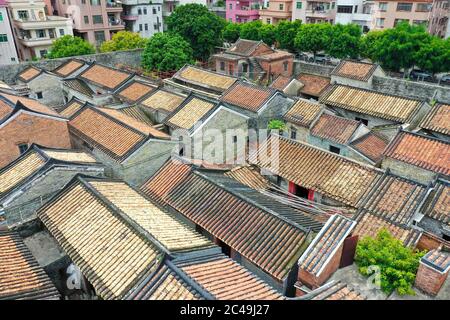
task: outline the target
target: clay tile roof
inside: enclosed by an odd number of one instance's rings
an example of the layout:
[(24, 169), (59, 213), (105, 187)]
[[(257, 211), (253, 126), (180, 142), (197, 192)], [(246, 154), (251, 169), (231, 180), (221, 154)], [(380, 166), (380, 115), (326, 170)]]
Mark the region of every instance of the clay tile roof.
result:
[(241, 167), (236, 167), (225, 173), (225, 175), (232, 178), (249, 187), (253, 189), (259, 190), (263, 190), (268, 188), (270, 184), (266, 178), (260, 174), (258, 169), (254, 167), (250, 166), (239, 166)]
[(321, 102), (330, 106), (336, 107), (359, 113), (370, 115), (375, 117), (398, 122), (406, 123), (412, 119), (423, 105), (421, 101), (408, 98), (390, 95), (364, 89), (360, 89), (343, 85), (332, 85), (320, 98)]
[(230, 191), (221, 187), (210, 179), (198, 172), (192, 171), (192, 167), (177, 160), (169, 160), (153, 177), (143, 184), (141, 190), (147, 195), (162, 205), (169, 206), (182, 214), (187, 218), (213, 235), (264, 271), (276, 279), (281, 280), (286, 277), (303, 250), (303, 245), (307, 235), (304, 231), (283, 219), (264, 210), (260, 207), (250, 203)]
[(238, 106), (251, 111), (256, 112), (264, 105), (266, 101), (276, 93), (276, 89), (256, 85), (240, 81), (237, 82), (224, 93), (221, 98), (221, 101)]
[(206, 115), (210, 113), (216, 106), (216, 104), (212, 102), (195, 96), (191, 96), (170, 115), (169, 115), (165, 121), (166, 124), (171, 127), (176, 128), (190, 129), (199, 121)]
[(256, 59), (261, 60), (274, 60), (288, 57), (292, 57), (293, 59), (293, 54), (286, 51), (279, 50), (275, 50), (277, 51), (266, 53), (264, 53), (260, 55), (256, 56)]
[[(370, 187), (381, 174), (381, 170), (368, 166), (299, 141), (295, 141), (282, 137), (271, 135), (265, 143), (268, 151), (268, 157), (262, 155), (258, 157), (258, 153), (252, 154), (250, 158), (251, 162), (256, 164), (262, 168), (274, 173), (305, 188), (314, 190), (331, 198), (350, 206), (355, 207), (362, 196), (364, 196)], [(275, 148), (278, 144), (278, 167), (276, 161), (272, 163), (271, 157), (272, 142)], [(266, 146), (261, 146), (262, 150)]]
[(158, 257), (161, 253), (157, 248), (146, 236), (130, 225), (122, 213), (112, 208), (110, 203), (99, 196), (89, 184), (78, 176), (55, 197), (50, 200), (39, 209), (37, 213), (38, 217), (70, 258), (80, 269), (82, 273), (93, 286), (97, 295), (104, 300), (113, 299), (119, 299), (127, 293), (145, 272), (156, 269)]
[(387, 148), (388, 142), (386, 138), (380, 135), (373, 132), (370, 132), (351, 142), (351, 146), (359, 152), (371, 160), (376, 163), (382, 160), (383, 151)]
[(114, 90), (130, 78), (132, 75), (126, 72), (98, 64), (94, 64), (82, 72), (78, 77), (100, 87), (103, 87), (110, 90)]
[(367, 193), (367, 196), (360, 200), (360, 206), (363, 211), (369, 211), (374, 214), (390, 221), (403, 225), (408, 225), (418, 207), (422, 202), (426, 194), (426, 187), (409, 180), (387, 173), (385, 173), (372, 187)]
[(298, 74), (297, 79), (305, 86), (301, 88), (300, 92), (303, 94), (319, 97), (325, 90), (330, 84), (330, 78), (322, 76), (315, 75), (309, 74)]
[(302, 99), (299, 99), (288, 111), (283, 118), (287, 121), (298, 125), (303, 126), (308, 128), (319, 115), (323, 108), (317, 103), (310, 102)]
[(342, 60), (335, 68), (332, 72), (331, 75), (352, 79), (362, 81), (367, 81), (371, 77), (378, 66), (377, 64), (368, 63), (348, 60)]
[(132, 118), (147, 125), (148, 126), (153, 126), (154, 124), (146, 114), (142, 111), (140, 107), (135, 105), (136, 106), (131, 106), (123, 108), (117, 110)]
[(424, 256), (421, 258), (421, 262), (434, 269), (442, 273), (447, 273), (450, 268), (450, 252), (446, 250), (433, 249)]
[(376, 216), (367, 212), (358, 218), (358, 222), (353, 232), (353, 235), (358, 235), (360, 239), (367, 236), (375, 238), (382, 229), (387, 229), (393, 236), (399, 240), (406, 246), (414, 247), (421, 236), (421, 234), (418, 230), (402, 226), (388, 221), (382, 218)]
[(46, 161), (38, 152), (32, 151), (23, 155), (0, 170), (0, 197), (7, 193), (36, 172), (45, 165)]
[(299, 298), (299, 300), (366, 300), (366, 297), (354, 289), (349, 287), (347, 284), (341, 281), (331, 281), (322, 286)]
[(10, 115), (13, 110), (14, 107), (10, 104), (6, 102), (1, 99), (1, 93), (0, 96), (0, 122), (4, 119), (9, 115)]
[(38, 68), (31, 66), (29, 66), (18, 74), (17, 75), (16, 77), (20, 80), (24, 82), (29, 82), (43, 72), (42, 71), (42, 70)]
[(125, 100), (130, 103), (135, 103), (149, 93), (156, 89), (155, 87), (145, 83), (136, 81), (131, 81), (131, 82), (121, 89), (116, 93), (118, 97)]
[(282, 296), (269, 286), (236, 262), (222, 254), (207, 259), (203, 259), (192, 262), (179, 263), (177, 266), (191, 278), (213, 295), (217, 300), (277, 300), (282, 299)]
[(43, 269), (41, 268), (36, 260), (21, 238), (18, 233), (10, 231), (0, 231), (0, 300), (59, 300), (60, 296), (58, 292)]
[(164, 90), (159, 89), (153, 93), (139, 104), (143, 106), (152, 110), (161, 110), (169, 113), (174, 111), (186, 98), (184, 96)]
[(74, 72), (78, 70), (86, 64), (83, 61), (79, 60), (72, 59), (62, 64), (53, 70), (53, 73), (63, 77), (67, 77), (74, 73)]
[(82, 151), (74, 150), (52, 149), (40, 148), (41, 151), (45, 153), (48, 157), (58, 160), (66, 162), (81, 163), (97, 163), (97, 161), (94, 157), (87, 153)]
[(148, 135), (125, 124), (113, 117), (109, 116), (105, 113), (95, 108), (86, 107), (72, 119), (69, 122), (69, 131), (73, 134), (79, 137), (89, 143), (95, 145), (115, 160), (120, 161), (124, 160), (127, 156), (147, 139)]
[(281, 91), (290, 83), (293, 78), (292, 77), (288, 77), (283, 75), (279, 75), (271, 84), (270, 87), (277, 89)]
[(231, 54), (246, 56), (250, 56), (256, 49), (259, 45), (263, 45), (267, 46), (262, 41), (258, 41), (242, 39), (238, 39), (232, 46), (225, 51), (226, 53)]
[(26, 107), (31, 110), (38, 113), (54, 116), (59, 116), (59, 114), (55, 111), (49, 107), (40, 103), (36, 100), (29, 98), (4, 93), (0, 93), (0, 97), (2, 96), (8, 100), (15, 105), (19, 101)]
[(76, 79), (68, 79), (63, 81), (63, 85), (80, 93), (88, 97), (93, 97), (93, 96), (95, 92), (83, 81), (75, 78)]
[(220, 92), (222, 92), (226, 90), (236, 82), (236, 78), (220, 74), (207, 70), (192, 66), (187, 65), (178, 71), (172, 78), (195, 85), (206, 88), (212, 88)]
[(298, 264), (300, 268), (318, 277), (327, 266), (331, 258), (340, 247), (346, 238), (354, 228), (356, 222), (352, 220), (337, 214), (330, 217), (330, 218), (299, 259)]
[(357, 121), (323, 113), (315, 123), (311, 129), (310, 133), (314, 136), (332, 141), (341, 144), (347, 144), (353, 135), (355, 131), (359, 126), (359, 122)]
[(66, 118), (70, 118), (83, 107), (84, 103), (78, 100), (74, 99), (73, 99), (68, 102), (59, 110), (59, 114), (64, 117)]
[(443, 178), (437, 180), (432, 191), (426, 201), (422, 210), (422, 213), (431, 218), (439, 221), (445, 224), (450, 226), (450, 181)]
[(386, 149), (384, 153), (384, 156), (422, 168), (431, 171), (448, 175), (450, 174), (450, 143), (441, 140), (429, 138), (424, 136), (407, 132), (399, 132)]
[(450, 104), (441, 104), (437, 103), (428, 113), (423, 119), (420, 125), (423, 129), (429, 130), (447, 135), (450, 135)]

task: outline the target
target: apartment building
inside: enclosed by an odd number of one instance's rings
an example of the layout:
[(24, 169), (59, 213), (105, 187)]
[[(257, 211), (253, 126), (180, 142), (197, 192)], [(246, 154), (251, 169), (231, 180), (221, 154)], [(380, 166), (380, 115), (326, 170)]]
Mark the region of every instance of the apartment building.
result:
[(242, 1), (234, 0), (226, 0), (226, 20), (230, 22), (239, 23), (243, 23), (248, 22), (259, 19), (259, 9), (263, 7), (263, 0), (246, 0)]
[(270, 0), (265, 4), (263, 8), (259, 10), (260, 20), (265, 24), (272, 24), (276, 25), (279, 21), (286, 20), (292, 20), (292, 0)]
[(450, 35), (450, 0), (434, 0), (432, 4), (432, 9), (429, 18), (429, 22), (428, 29), (429, 33), (438, 36), (442, 38), (448, 38)]
[(102, 42), (110, 40), (114, 33), (125, 29), (125, 24), (121, 18), (123, 10), (121, 2), (112, 0), (52, 0), (52, 4), (55, 9), (54, 13), (63, 16), (70, 17), (73, 22), (74, 35), (84, 39), (96, 46), (100, 46)]
[(336, 0), (329, 0), (313, 1), (297, 0), (293, 2), (292, 16), (292, 20), (300, 20), (305, 23), (316, 23), (327, 22), (332, 23), (335, 21), (336, 11)]
[(0, 65), (4, 64), (17, 63), (18, 59), (16, 48), (10, 23), (10, 21), (7, 9), (7, 5), (6, 0), (0, 0)]
[(122, 2), (123, 8), (122, 19), (125, 23), (126, 30), (139, 33), (142, 37), (147, 38), (151, 37), (154, 34), (163, 31), (163, 19), (162, 12), (163, 0), (156, 0), (152, 1), (144, 0), (123, 0)]
[(51, 5), (41, 0), (8, 0), (8, 7), (9, 13), (12, 20), (13, 30), (19, 57), (21, 60), (28, 61), (34, 58), (41, 58), (46, 55), (54, 40), (65, 35), (72, 35), (72, 20), (67, 18), (58, 16), (48, 16), (47, 13), (50, 12)]

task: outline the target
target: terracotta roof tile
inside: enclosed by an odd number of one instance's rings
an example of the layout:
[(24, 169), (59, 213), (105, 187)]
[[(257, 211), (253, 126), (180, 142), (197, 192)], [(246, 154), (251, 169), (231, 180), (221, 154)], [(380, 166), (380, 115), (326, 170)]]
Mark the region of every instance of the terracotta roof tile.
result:
[(355, 131), (359, 126), (359, 122), (336, 116), (323, 113), (315, 123), (311, 129), (310, 134), (317, 137), (335, 142), (341, 144), (347, 144), (353, 135)]
[(261, 108), (268, 99), (276, 93), (275, 89), (260, 86), (240, 81), (228, 89), (221, 97), (221, 101), (238, 106), (251, 111), (256, 112)]
[(300, 92), (304, 94), (319, 97), (330, 84), (330, 78), (316, 75), (308, 74), (300, 74), (296, 77), (303, 85), (304, 83), (304, 87), (301, 88)]
[(331, 75), (362, 81), (366, 81), (372, 76), (378, 65), (369, 63), (355, 61), (347, 60), (342, 60), (336, 68), (332, 71)]
[(24, 82), (28, 82), (38, 76), (42, 71), (41, 69), (31, 66), (29, 66), (18, 74), (16, 77), (20, 80)]
[(274, 52), (264, 53), (255, 57), (258, 60), (274, 60), (283, 58), (292, 57), (293, 59), (293, 54), (286, 51), (278, 50), (277, 50)]
[(132, 75), (126, 72), (121, 71), (98, 64), (95, 64), (83, 71), (79, 76), (81, 79), (86, 80), (98, 86), (113, 90), (130, 78)]
[(351, 142), (351, 146), (365, 156), (371, 160), (376, 163), (382, 160), (383, 151), (385, 150), (388, 144), (387, 139), (379, 135), (372, 132), (369, 133)]
[(263, 190), (268, 188), (270, 184), (266, 178), (260, 174), (258, 169), (254, 167), (248, 166), (239, 166), (241, 167), (236, 167), (225, 173), (225, 175), (232, 178), (249, 187), (253, 189), (259, 190)]
[(154, 86), (140, 82), (136, 81), (132, 81), (124, 87), (124, 88), (117, 92), (118, 97), (123, 99), (131, 103), (135, 103), (149, 93), (156, 89)]
[(72, 59), (68, 61), (60, 65), (60, 66), (53, 70), (54, 73), (58, 75), (63, 77), (67, 77), (71, 75), (73, 73), (78, 70), (86, 64), (83, 61), (79, 60)]
[(271, 84), (270, 87), (283, 91), (287, 85), (291, 82), (292, 78), (293, 77), (288, 77), (283, 75), (279, 75)]
[(341, 85), (333, 85), (320, 97), (320, 101), (327, 105), (344, 109), (351, 111), (369, 115), (376, 117), (393, 121), (405, 123), (411, 120), (420, 109), (422, 102), (418, 100), (385, 94), (383, 93)]
[(1, 94), (0, 96), (0, 122), (4, 119), (9, 115), (10, 115), (13, 110), (13, 106), (9, 105), (9, 104), (2, 100), (1, 99)]
[(87, 153), (82, 151), (76, 150), (51, 149), (41, 148), (39, 149), (46, 154), (50, 158), (58, 160), (67, 162), (80, 163), (96, 163), (98, 162), (94, 157)]
[(448, 175), (450, 174), (450, 143), (441, 140), (429, 138), (424, 136), (407, 132), (399, 132), (389, 145), (385, 151), (384, 156), (413, 165), (414, 165), (427, 170)]
[(291, 122), (298, 125), (303, 126), (308, 128), (319, 115), (323, 109), (318, 103), (314, 103), (301, 99), (299, 99), (288, 111), (283, 117), (285, 121)]
[(421, 258), (421, 262), (434, 269), (442, 273), (447, 273), (450, 268), (450, 253), (448, 250), (444, 250), (434, 249), (429, 252), (424, 256)]
[(10, 101), (15, 105), (19, 101), (26, 107), (31, 110), (40, 113), (48, 115), (56, 116), (60, 115), (55, 111), (49, 107), (40, 103), (36, 100), (20, 96), (13, 95), (4, 93), (0, 93), (0, 96), (2, 96)]
[(58, 292), (50, 280), (48, 276), (40, 266), (24, 243), (18, 233), (12, 232), (0, 231), (0, 300), (6, 299), (9, 300), (59, 300), (60, 296)]
[(91, 98), (94, 96), (95, 92), (83, 81), (79, 79), (73, 78), (75, 79), (68, 79), (63, 81), (63, 85), (84, 95)]
[(153, 126), (154, 124), (146, 114), (142, 110), (139, 106), (135, 105), (136, 106), (131, 106), (123, 108), (117, 110), (132, 118), (149, 126)]
[(443, 178), (437, 180), (432, 191), (429, 196), (425, 203), (422, 213), (431, 218), (450, 226), (450, 181)]
[(415, 229), (400, 226), (384, 219), (371, 214), (366, 212), (358, 218), (358, 223), (354, 230), (353, 235), (358, 235), (360, 239), (367, 236), (375, 238), (379, 232), (383, 229), (387, 229), (392, 235), (394, 237), (401, 241), (404, 245), (414, 247), (421, 235), (421, 233)]
[[(365, 194), (377, 177), (381, 176), (381, 171), (369, 166), (366, 166), (359, 163), (301, 142), (292, 140), (282, 137), (271, 135), (267, 141), (267, 149), (268, 153), (267, 157), (261, 156), (257, 159), (258, 153), (251, 155), (250, 161), (253, 163), (303, 187), (314, 190), (331, 198), (350, 206), (355, 207), (360, 198)], [(278, 143), (278, 167), (276, 161), (272, 163), (271, 157), (272, 141), (275, 148)], [(263, 145), (261, 150), (265, 150)]]
[(193, 96), (189, 98), (181, 105), (170, 115), (169, 115), (165, 121), (166, 124), (172, 127), (177, 128), (191, 129), (196, 123), (200, 120), (214, 108), (215, 108), (216, 104), (207, 100), (198, 97)]
[(351, 288), (345, 283), (341, 281), (331, 281), (305, 295), (300, 297), (299, 300), (366, 300), (366, 297), (357, 291)]
[(447, 135), (450, 135), (450, 104), (438, 104), (433, 107), (423, 119), (420, 125), (422, 128)]
[(64, 117), (69, 118), (70, 118), (83, 107), (84, 104), (80, 101), (76, 100), (70, 100), (64, 107), (59, 110), (59, 114)]
[(152, 110), (162, 110), (169, 113), (174, 111), (186, 98), (184, 96), (164, 90), (159, 89), (153, 93), (139, 104), (143, 106)]
[(184, 82), (191, 83), (207, 88), (210, 87), (214, 88), (221, 92), (226, 90), (236, 82), (236, 78), (219, 74), (211, 71), (192, 66), (187, 65), (177, 72), (173, 77), (173, 78)]
[(251, 56), (253, 52), (257, 49), (258, 46), (263, 45), (267, 47), (267, 51), (273, 51), (266, 45), (261, 41), (257, 41), (244, 39), (238, 39), (232, 46), (225, 51), (226, 53), (231, 54), (245, 56)]

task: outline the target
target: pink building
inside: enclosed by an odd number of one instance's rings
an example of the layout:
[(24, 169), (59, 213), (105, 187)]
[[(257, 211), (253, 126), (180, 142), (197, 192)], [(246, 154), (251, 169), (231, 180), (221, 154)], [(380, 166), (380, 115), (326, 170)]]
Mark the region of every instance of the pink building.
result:
[(83, 38), (95, 46), (99, 46), (103, 42), (111, 39), (112, 35), (117, 32), (125, 29), (125, 24), (121, 19), (121, 15), (123, 10), (121, 2), (112, 0), (52, 0), (56, 13), (61, 16), (71, 17), (73, 21), (73, 27), (74, 35)]
[(259, 8), (262, 7), (263, 1), (253, 0), (246, 0), (242, 1), (234, 0), (226, 0), (226, 17), (227, 21), (240, 23), (247, 22), (259, 19)]
[(448, 0), (434, 0), (432, 6), (432, 10), (429, 18), (429, 22), (428, 29), (429, 33), (438, 36), (442, 38), (446, 38), (450, 37), (450, 4)]

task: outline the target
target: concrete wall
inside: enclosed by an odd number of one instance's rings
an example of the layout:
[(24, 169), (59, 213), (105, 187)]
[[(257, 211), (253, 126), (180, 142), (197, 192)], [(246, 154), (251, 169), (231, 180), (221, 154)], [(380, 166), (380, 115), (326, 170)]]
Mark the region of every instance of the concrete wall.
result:
[[(59, 77), (45, 73), (42, 73), (41, 75), (27, 83), (30, 90), (30, 98), (36, 99), (41, 103), (48, 106), (55, 107), (63, 105), (65, 103), (64, 98), (64, 93), (62, 89), (61, 79)], [(42, 92), (42, 98), (38, 99), (37, 92)]]
[(382, 160), (381, 167), (385, 169), (389, 168), (393, 174), (397, 174), (398, 175), (418, 182), (426, 185), (433, 180), (436, 173), (432, 171), (426, 170), (410, 164), (390, 158), (386, 157)]
[(294, 74), (295, 76), (301, 73), (307, 73), (325, 76), (330, 76), (330, 75), (334, 68), (334, 66), (330, 66), (312, 63), (304, 62), (305, 61), (294, 60)]
[[(141, 65), (141, 56), (143, 49), (134, 49), (136, 50), (121, 51), (88, 55), (78, 56), (75, 58), (89, 62), (95, 62), (109, 66), (115, 66), (119, 64), (125, 64), (136, 67)], [(15, 83), (15, 76), (20, 72), (27, 68), (30, 65), (50, 71), (54, 69), (63, 63), (74, 57), (68, 57), (66, 58), (48, 60), (44, 60), (37, 62), (31, 62), (16, 64), (0, 65), (0, 80), (10, 84)]]

